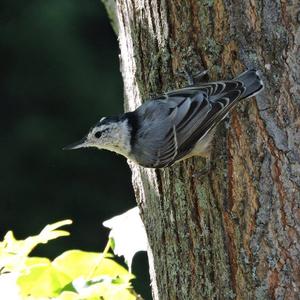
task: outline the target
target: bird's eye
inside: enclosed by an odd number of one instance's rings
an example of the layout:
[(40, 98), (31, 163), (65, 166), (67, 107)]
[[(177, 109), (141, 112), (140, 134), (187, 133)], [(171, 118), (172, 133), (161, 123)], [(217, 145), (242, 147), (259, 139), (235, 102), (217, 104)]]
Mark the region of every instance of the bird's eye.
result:
[(97, 139), (101, 137), (102, 133), (101, 131), (97, 131), (95, 134), (95, 136)]

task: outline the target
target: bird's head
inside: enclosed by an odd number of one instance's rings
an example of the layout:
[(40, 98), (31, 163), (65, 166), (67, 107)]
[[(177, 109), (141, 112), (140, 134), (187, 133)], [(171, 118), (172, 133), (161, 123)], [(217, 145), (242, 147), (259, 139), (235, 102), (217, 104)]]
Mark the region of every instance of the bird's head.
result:
[(83, 148), (88, 147), (95, 147), (99, 149), (104, 149), (116, 152), (125, 156), (130, 152), (130, 145), (129, 141), (130, 139), (129, 134), (128, 124), (127, 120), (119, 117), (106, 117), (101, 119), (95, 126), (91, 128), (86, 136), (80, 140), (74, 143), (63, 148), (65, 150), (71, 150)]

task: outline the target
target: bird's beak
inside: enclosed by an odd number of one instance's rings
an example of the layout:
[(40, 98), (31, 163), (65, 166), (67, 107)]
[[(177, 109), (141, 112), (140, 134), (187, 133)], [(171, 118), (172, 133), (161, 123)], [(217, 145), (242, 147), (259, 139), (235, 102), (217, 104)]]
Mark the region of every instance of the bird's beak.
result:
[(87, 147), (87, 139), (85, 136), (84, 138), (78, 141), (67, 146), (62, 149), (64, 150), (73, 150), (85, 147)]

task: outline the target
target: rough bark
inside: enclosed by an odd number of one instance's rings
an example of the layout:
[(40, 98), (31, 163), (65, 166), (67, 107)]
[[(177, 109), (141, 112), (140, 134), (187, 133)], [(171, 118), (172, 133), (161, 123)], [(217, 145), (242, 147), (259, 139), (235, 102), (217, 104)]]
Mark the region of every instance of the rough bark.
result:
[(163, 170), (144, 169), (131, 163), (135, 194), (147, 232), (150, 246), (149, 256), (154, 299), (298, 299), (300, 292), (300, 162), (300, 6), (299, 1), (247, 0), (189, 0), (106, 0), (119, 40), (121, 53), (120, 58), (125, 91), (125, 110), (133, 110), (145, 99), (171, 89), (185, 86), (184, 80), (175, 74), (186, 66), (194, 72), (200, 68), (209, 70), (210, 79), (231, 78), (247, 68), (256, 67), (261, 71), (266, 86), (264, 92), (249, 101), (244, 101), (219, 128), (213, 143), (212, 158), (216, 164), (210, 175), (202, 178), (197, 175), (206, 162), (200, 158), (193, 158)]

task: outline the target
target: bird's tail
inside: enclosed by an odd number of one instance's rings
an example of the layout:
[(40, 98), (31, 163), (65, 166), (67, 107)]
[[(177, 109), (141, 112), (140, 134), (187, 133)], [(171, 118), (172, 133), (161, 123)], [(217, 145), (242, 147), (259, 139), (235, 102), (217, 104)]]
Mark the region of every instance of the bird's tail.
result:
[(234, 79), (242, 82), (246, 88), (240, 99), (246, 98), (254, 96), (260, 92), (264, 87), (263, 81), (262, 81), (258, 72), (257, 70), (252, 69), (244, 72)]

